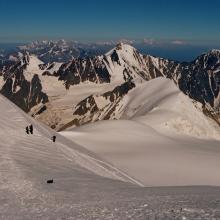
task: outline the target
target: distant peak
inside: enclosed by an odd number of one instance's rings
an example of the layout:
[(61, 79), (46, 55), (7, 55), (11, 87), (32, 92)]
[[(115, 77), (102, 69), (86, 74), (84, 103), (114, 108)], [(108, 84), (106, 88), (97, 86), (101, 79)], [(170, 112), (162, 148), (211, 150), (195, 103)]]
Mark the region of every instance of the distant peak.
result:
[(218, 53), (219, 55), (220, 51), (219, 49), (212, 49), (212, 51), (211, 49), (209, 53), (215, 53), (213, 54)]
[(117, 44), (115, 48), (117, 50), (132, 50), (130, 49), (134, 50), (135, 48), (129, 44), (127, 43), (121, 42)]
[(21, 61), (22, 65), (24, 64), (28, 64), (30, 60), (30, 55), (28, 51), (25, 51), (21, 57)]
[(23, 54), (23, 55), (20, 60), (22, 66), (25, 65), (31, 65), (38, 66), (39, 64), (43, 64), (43, 63), (36, 55), (32, 54), (31, 54), (27, 51), (26, 50)]

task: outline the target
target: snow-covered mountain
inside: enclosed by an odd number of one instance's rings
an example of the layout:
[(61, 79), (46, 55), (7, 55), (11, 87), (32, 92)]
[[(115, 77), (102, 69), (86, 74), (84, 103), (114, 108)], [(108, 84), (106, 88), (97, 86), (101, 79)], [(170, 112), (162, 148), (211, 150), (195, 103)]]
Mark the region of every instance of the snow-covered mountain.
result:
[(51, 40), (36, 41), (26, 45), (20, 46), (18, 48), (21, 52), (26, 51), (39, 57), (39, 59), (40, 59), (46, 63), (51, 62), (66, 62), (70, 61), (74, 58), (83, 57), (90, 57), (102, 54), (109, 50), (114, 44), (105, 43), (101, 44), (97, 43), (83, 43), (76, 41), (67, 41), (62, 39), (62, 40), (53, 41)]
[[(219, 68), (220, 56), (218, 50), (213, 50), (200, 56), (194, 61), (190, 63), (178, 63), (178, 62), (141, 54), (133, 47), (126, 44), (120, 43), (106, 54), (98, 56), (86, 58), (74, 58), (70, 61), (65, 63), (59, 62), (44, 63), (35, 55), (27, 53), (16, 64), (12, 65), (4, 70), (1, 82), (2, 88), (0, 92), (13, 101), (23, 109), (50, 126), (58, 130), (74, 125), (79, 125), (105, 119), (118, 119), (122, 117), (123, 113), (123, 107), (128, 94), (135, 88), (139, 88), (145, 82), (158, 77), (163, 77), (171, 79), (177, 86), (184, 93), (194, 100), (202, 104), (202, 111), (207, 115), (219, 123), (219, 105), (220, 99), (219, 90), (220, 86), (219, 81), (220, 66)], [(62, 47), (66, 42), (61, 42)], [(36, 44), (32, 47), (36, 48)]]
[[(194, 100), (203, 104), (202, 111), (203, 111), (218, 122), (219, 118), (219, 84), (218, 73), (219, 69), (218, 62), (220, 62), (219, 54), (214, 50), (201, 56), (191, 63), (180, 63), (150, 56), (151, 55), (144, 56), (131, 46), (120, 44), (104, 56), (99, 58), (99, 59), (103, 60), (102, 66), (106, 67), (105, 72), (108, 72), (110, 84), (119, 85), (107, 93), (112, 95), (111, 101), (107, 98), (106, 93), (91, 96), (89, 96), (76, 105), (74, 106), (73, 119), (69, 124), (73, 124), (78, 125), (93, 121), (105, 119), (117, 119), (121, 117), (122, 110), (120, 106), (119, 99), (122, 100), (124, 95), (120, 95), (116, 92), (120, 87), (124, 88), (124, 83), (127, 84), (132, 81), (134, 84), (132, 88), (146, 81), (162, 76), (173, 80), (184, 93)], [(95, 70), (94, 77), (96, 72), (97, 73), (94, 79), (97, 79), (98, 73)], [(206, 65), (207, 62), (211, 63), (214, 65)], [(76, 70), (75, 72), (81, 72)], [(97, 84), (98, 80), (95, 80)]]
[(1, 83), (2, 87), (1, 89), (1, 93), (27, 112), (31, 110), (31, 108), (35, 106), (39, 103), (44, 103), (48, 102), (48, 98), (47, 94), (42, 91), (42, 87), (40, 79), (38, 74), (39, 66), (42, 62), (38, 58), (34, 56), (30, 56), (29, 54), (25, 54), (17, 63), (9, 67), (3, 72), (3, 76), (1, 78)]

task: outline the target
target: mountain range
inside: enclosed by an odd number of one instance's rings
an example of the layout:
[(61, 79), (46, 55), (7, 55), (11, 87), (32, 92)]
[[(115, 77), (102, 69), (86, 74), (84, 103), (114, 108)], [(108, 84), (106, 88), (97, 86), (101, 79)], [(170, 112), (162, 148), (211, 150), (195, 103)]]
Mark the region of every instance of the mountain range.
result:
[(133, 114), (125, 116), (125, 112), (128, 107), (127, 99), (134, 90), (140, 90), (132, 99), (138, 99), (142, 92), (140, 88), (148, 81), (160, 77), (166, 78), (172, 81), (180, 91), (184, 93), (195, 106), (199, 104), (201, 106), (199, 110), (218, 124), (220, 123), (220, 115), (219, 111), (220, 107), (220, 50), (212, 50), (207, 53), (203, 54), (193, 61), (184, 63), (147, 55), (142, 55), (136, 48), (124, 43), (120, 43), (108, 52), (102, 55), (92, 56), (79, 56), (79, 50), (69, 46), (65, 41), (60, 41), (55, 43), (51, 42), (34, 43), (26, 46), (22, 46), (16, 56), (14, 62), (3, 66), (1, 71), (0, 82), (1, 93), (31, 115), (56, 130), (62, 130), (67, 128), (101, 120), (128, 118), (141, 108), (138, 106), (134, 106)]

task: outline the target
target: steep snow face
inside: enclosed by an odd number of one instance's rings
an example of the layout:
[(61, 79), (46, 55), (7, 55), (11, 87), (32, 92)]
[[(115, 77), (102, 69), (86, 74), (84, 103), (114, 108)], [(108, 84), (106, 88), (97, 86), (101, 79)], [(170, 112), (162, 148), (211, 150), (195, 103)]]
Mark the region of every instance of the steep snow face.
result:
[(34, 75), (37, 74), (42, 74), (42, 71), (40, 69), (40, 65), (44, 63), (40, 60), (34, 55), (27, 55), (22, 59), (25, 59), (25, 63), (23, 63), (24, 67), (24, 75), (26, 80), (31, 81)]
[(126, 97), (123, 101), (124, 108), (123, 119), (98, 122), (76, 128), (72, 128), (67, 131), (62, 132), (62, 134), (101, 156), (147, 186), (192, 185), (220, 185), (220, 178), (218, 173), (220, 150), (220, 132), (219, 128), (205, 117), (200, 108), (202, 106), (195, 107), (190, 99), (181, 93), (175, 85), (170, 80), (162, 78), (158, 78), (145, 83), (136, 87), (128, 93)]
[(114, 82), (119, 82), (121, 83), (125, 81), (133, 79), (134, 80), (138, 82), (142, 82), (144, 80), (148, 79), (149, 75), (146, 74), (146, 66), (143, 57), (135, 48), (131, 46), (126, 44), (120, 43), (112, 50), (107, 53), (106, 54), (104, 58), (105, 63), (108, 69), (111, 74), (111, 81)]
[(129, 65), (137, 65), (137, 60), (135, 60), (133, 59), (135, 51), (136, 52), (137, 52), (135, 48), (127, 44), (121, 43), (118, 44), (118, 45), (107, 53), (106, 54), (107, 57), (110, 57), (112, 62), (118, 62), (119, 65), (120, 61), (122, 62), (126, 62), (131, 64)]
[(165, 132), (174, 132), (180, 134), (184, 134), (201, 138), (215, 138), (220, 139), (220, 130), (218, 125), (213, 121), (204, 115), (202, 111), (203, 111), (201, 104), (195, 102), (187, 96), (182, 93), (175, 85), (171, 80), (162, 78), (157, 78), (150, 81), (137, 86), (136, 88), (129, 92), (126, 98), (126, 107), (124, 107), (125, 110), (121, 118), (130, 119), (135, 120), (148, 125), (158, 130)]

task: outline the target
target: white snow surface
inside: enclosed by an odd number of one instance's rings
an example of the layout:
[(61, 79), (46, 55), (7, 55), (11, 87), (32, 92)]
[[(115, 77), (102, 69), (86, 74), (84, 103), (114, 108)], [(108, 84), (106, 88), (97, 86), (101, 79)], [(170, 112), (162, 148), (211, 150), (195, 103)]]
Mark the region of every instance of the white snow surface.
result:
[(220, 130), (218, 125), (203, 114), (201, 104), (194, 101), (180, 91), (171, 80), (163, 78), (157, 78), (142, 84), (137, 85), (135, 89), (129, 92), (128, 96), (126, 97), (125, 110), (122, 118), (126, 119), (130, 119), (146, 124), (159, 131), (170, 134), (174, 133), (183, 135), (187, 135), (205, 139), (213, 138), (216, 139), (220, 139)]
[[(70, 175), (74, 175), (74, 171), (80, 172), (85, 175), (90, 175), (96, 178), (101, 178), (99, 176), (141, 185), (140, 183), (110, 164), (104, 161), (98, 156), (75, 143), (65, 138), (43, 125), (37, 122), (32, 118), (27, 115), (12, 103), (0, 95), (0, 105), (1, 109), (0, 122), (0, 177), (0, 191), (5, 188), (20, 193), (20, 189), (24, 194), (27, 190), (29, 194), (34, 191), (33, 184), (37, 182), (44, 182), (48, 179), (53, 178), (59, 180), (63, 178), (71, 178)], [(34, 135), (28, 134), (27, 135), (24, 128), (30, 124), (32, 124), (34, 128)], [(55, 134), (57, 137), (57, 142), (53, 144), (51, 137)]]
[[(124, 82), (123, 73), (126, 67), (130, 72), (136, 82), (143, 82), (143, 79), (139, 76), (138, 76), (136, 71), (134, 71), (133, 67), (139, 70), (139, 71), (143, 71), (145, 68), (144, 64), (141, 65), (135, 58), (134, 56), (134, 52), (137, 50), (135, 48), (127, 44), (121, 43), (120, 46), (122, 48), (118, 49), (114, 48), (107, 53), (105, 55), (108, 62), (108, 63), (106, 66), (109, 71), (111, 74), (111, 82), (119, 84)], [(117, 53), (119, 59), (119, 63), (115, 62), (114, 63), (111, 59), (111, 56), (115, 50), (115, 53)], [(143, 57), (142, 55), (139, 56)]]
[(39, 65), (44, 63), (40, 60), (39, 60), (37, 56), (33, 55), (29, 55), (29, 61), (26, 67), (26, 69), (24, 73), (25, 78), (29, 81), (31, 81), (31, 78), (32, 80), (34, 74), (40, 74), (38, 73), (42, 74), (43, 72), (44, 71), (40, 70)]
[(121, 120), (104, 121), (93, 123), (66, 131), (61, 133), (65, 136), (99, 155), (104, 159), (136, 179), (146, 186), (172, 186), (195, 185), (220, 185), (220, 177), (219, 173), (220, 159), (219, 161), (220, 153), (219, 128), (201, 112), (200, 106), (195, 107), (190, 99), (181, 93), (174, 84), (170, 80), (162, 78), (158, 78), (137, 86), (135, 89), (129, 92), (124, 104), (125, 111)]

